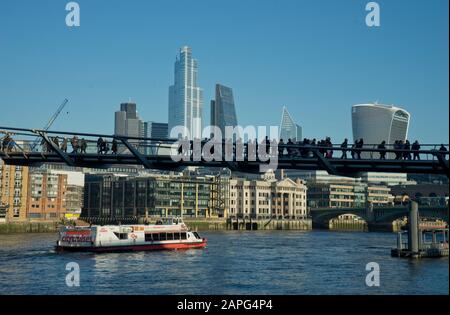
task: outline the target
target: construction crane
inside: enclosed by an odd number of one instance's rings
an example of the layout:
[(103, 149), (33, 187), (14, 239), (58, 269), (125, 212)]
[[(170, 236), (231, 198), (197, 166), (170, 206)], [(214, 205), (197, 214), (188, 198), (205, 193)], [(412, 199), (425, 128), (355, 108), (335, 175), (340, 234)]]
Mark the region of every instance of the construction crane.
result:
[[(46, 131), (50, 128), (61, 112), (69, 101), (67, 100), (69, 99), (64, 99), (64, 100), (61, 104), (57, 110), (51, 117), (47, 123), (44, 127), (43, 130)], [(30, 147), (31, 151), (34, 151), (35, 147), (39, 144), (40, 138), (41, 137), (37, 137)]]

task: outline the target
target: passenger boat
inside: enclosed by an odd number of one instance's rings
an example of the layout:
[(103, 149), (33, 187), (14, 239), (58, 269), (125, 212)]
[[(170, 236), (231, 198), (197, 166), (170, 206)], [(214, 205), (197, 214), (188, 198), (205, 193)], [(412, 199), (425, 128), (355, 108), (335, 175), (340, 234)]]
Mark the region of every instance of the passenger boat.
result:
[(190, 231), (181, 218), (164, 218), (151, 225), (144, 224), (130, 225), (114, 225), (75, 227), (70, 227), (66, 226), (61, 228), (59, 238), (55, 247), (56, 251), (116, 252), (125, 251), (146, 251), (151, 250), (204, 248), (208, 242), (205, 238), (201, 238), (197, 232)]

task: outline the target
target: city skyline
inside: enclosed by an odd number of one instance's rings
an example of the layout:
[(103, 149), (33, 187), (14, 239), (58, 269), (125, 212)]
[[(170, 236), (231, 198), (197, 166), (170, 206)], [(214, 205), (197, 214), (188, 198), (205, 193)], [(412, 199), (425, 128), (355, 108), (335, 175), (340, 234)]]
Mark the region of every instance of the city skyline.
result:
[[(246, 30), (240, 34), (217, 25), (208, 32), (206, 25), (214, 25), (199, 9), (208, 3), (200, 1), (185, 9), (191, 18), (201, 18), (196, 26), (189, 25), (184, 31), (179, 28), (186, 20), (181, 11), (161, 2), (140, 3), (141, 7), (116, 5), (107, 12), (114, 18), (120, 12), (136, 19), (126, 23), (109, 20), (99, 4), (81, 1), (82, 21), (79, 29), (68, 29), (60, 15), (65, 15), (64, 7), (48, 3), (28, 3), (7, 1), (8, 16), (1, 12), (0, 33), (5, 49), (0, 52), (0, 67), (5, 75), (0, 80), (1, 92), (6, 105), (2, 109), (1, 125), (39, 128), (44, 125), (62, 99), (67, 98), (71, 101), (51, 129), (113, 133), (113, 120), (102, 118), (119, 104), (129, 99), (138, 104), (141, 116), (148, 120), (165, 122), (167, 118), (167, 88), (173, 80), (173, 56), (181, 45), (189, 45), (195, 49), (196, 56), (201, 62), (200, 86), (205, 89), (204, 99), (213, 99), (214, 84), (220, 82), (235, 89), (240, 125), (279, 125), (278, 114), (282, 105), (288, 106), (293, 117), (303, 117), (298, 123), (304, 127), (306, 138), (323, 138), (330, 135), (335, 143), (352, 136), (350, 108), (353, 104), (375, 102), (395, 104), (411, 113), (410, 138), (422, 142), (448, 142), (448, 23), (448, 18), (438, 18), (449, 10), (447, 1), (436, 1), (430, 4), (420, 1), (408, 2), (407, 14), (401, 2), (378, 1), (383, 11), (382, 26), (378, 29), (369, 29), (364, 23), (364, 1), (335, 3), (324, 1), (320, 3), (286, 1), (282, 5), (262, 4), (251, 25), (247, 25), (245, 17), (253, 3), (235, 3), (236, 24)], [(319, 25), (330, 18), (340, 18), (333, 30)], [(232, 6), (221, 7), (218, 3), (207, 4), (221, 9), (218, 14), (230, 14)], [(176, 17), (169, 24), (163, 19), (170, 12)], [(28, 117), (21, 114), (36, 108), (40, 109)], [(148, 7), (160, 9), (158, 15), (144, 8)], [(134, 39), (126, 36), (129, 32), (137, 32)], [(203, 119), (210, 117), (206, 105)], [(116, 45), (123, 40), (127, 49)], [(420, 26), (412, 21), (420, 17)], [(209, 35), (213, 31), (218, 35), (212, 39)], [(281, 30), (287, 34), (277, 36)]]

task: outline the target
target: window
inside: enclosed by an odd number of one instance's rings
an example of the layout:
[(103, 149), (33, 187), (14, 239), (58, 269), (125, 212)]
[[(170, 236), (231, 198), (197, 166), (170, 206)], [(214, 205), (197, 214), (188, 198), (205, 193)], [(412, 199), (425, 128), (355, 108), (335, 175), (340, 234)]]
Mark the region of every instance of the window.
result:
[(180, 238), (180, 233), (176, 233), (172, 234), (174, 235), (174, 240), (179, 240)]
[(151, 242), (152, 240), (152, 234), (145, 234), (145, 242)]
[(181, 238), (182, 240), (186, 240), (187, 238), (186, 232), (182, 232), (184, 233), (181, 233)]
[(160, 233), (159, 236), (160, 236), (160, 240), (163, 241), (167, 239), (166, 237), (166, 233)]
[(174, 238), (174, 234), (172, 233), (167, 233), (167, 240), (173, 240)]
[(153, 241), (159, 241), (159, 235), (157, 232), (156, 234), (152, 234), (153, 238)]

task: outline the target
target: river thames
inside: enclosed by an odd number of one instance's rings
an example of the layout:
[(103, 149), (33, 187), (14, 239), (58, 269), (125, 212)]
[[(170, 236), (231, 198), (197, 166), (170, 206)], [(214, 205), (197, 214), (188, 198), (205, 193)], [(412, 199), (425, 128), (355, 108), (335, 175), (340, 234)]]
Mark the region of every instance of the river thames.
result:
[[(444, 294), (449, 294), (449, 279), (448, 258), (413, 260), (394, 258), (390, 257), (390, 249), (395, 246), (396, 234), (386, 233), (336, 232), (326, 231), (256, 231), (248, 232), (230, 231), (218, 232), (208, 231), (200, 234), (208, 239), (208, 248), (201, 250), (93, 254), (89, 253), (55, 253), (53, 249), (57, 234), (18, 234), (0, 235), (0, 294), (241, 294)], [(365, 280), (368, 271), (364, 268), (368, 262), (377, 262), (380, 267), (380, 287), (367, 287)], [(66, 263), (77, 262), (80, 268), (80, 287), (70, 287), (66, 286)]]

